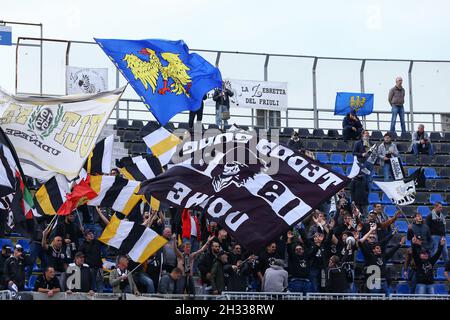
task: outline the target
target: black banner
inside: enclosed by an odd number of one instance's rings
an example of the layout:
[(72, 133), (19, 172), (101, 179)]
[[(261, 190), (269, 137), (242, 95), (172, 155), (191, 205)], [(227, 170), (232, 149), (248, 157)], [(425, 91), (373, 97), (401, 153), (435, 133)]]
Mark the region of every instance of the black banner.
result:
[(348, 183), (349, 179), (328, 169), (317, 161), (272, 141), (244, 132), (227, 132), (227, 133), (184, 143), (179, 146), (177, 163), (155, 178), (142, 182), (140, 192), (148, 198), (152, 196), (171, 205), (183, 208), (204, 207), (210, 220), (216, 221), (244, 246), (254, 252), (308, 216), (320, 203), (329, 198)]

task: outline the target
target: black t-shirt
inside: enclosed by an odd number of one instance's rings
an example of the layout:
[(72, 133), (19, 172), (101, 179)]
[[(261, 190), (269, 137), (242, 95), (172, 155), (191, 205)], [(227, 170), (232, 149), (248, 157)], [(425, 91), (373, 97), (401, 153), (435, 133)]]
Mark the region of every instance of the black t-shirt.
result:
[(48, 246), (48, 248), (46, 252), (48, 259), (48, 264), (54, 268), (56, 272), (65, 272), (64, 265), (66, 263), (67, 263), (66, 251), (64, 245), (59, 251), (55, 250), (52, 246)]
[(259, 256), (258, 260), (257, 271), (262, 273), (263, 276), (265, 272), (273, 263), (274, 263), (275, 259), (280, 259), (280, 256), (275, 252), (274, 254), (270, 254), (266, 252), (264, 252)]
[(35, 283), (34, 290), (34, 291), (38, 291), (39, 288), (45, 289), (49, 289), (50, 290), (59, 288), (60, 290), (60, 285), (58, 280), (55, 276), (53, 279), (49, 280), (46, 279), (45, 275), (41, 274), (37, 279)]

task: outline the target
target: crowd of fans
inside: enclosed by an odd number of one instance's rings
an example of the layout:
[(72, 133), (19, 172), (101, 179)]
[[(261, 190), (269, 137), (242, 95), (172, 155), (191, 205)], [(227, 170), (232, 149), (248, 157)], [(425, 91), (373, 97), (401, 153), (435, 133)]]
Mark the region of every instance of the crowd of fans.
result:
[[(393, 180), (389, 159), (400, 155), (390, 133), (386, 133), (382, 142), (374, 148), (369, 141), (369, 132), (363, 129), (357, 115), (353, 112), (343, 120), (343, 140), (356, 139), (353, 153), (362, 165), (362, 170), (351, 182), (348, 193), (343, 189), (326, 202), (307, 219), (268, 244), (261, 252), (249, 252), (216, 223), (208, 220), (203, 212), (195, 210), (167, 208), (166, 212), (151, 210), (147, 205), (131, 219), (149, 226), (169, 241), (144, 264), (137, 264), (113, 248), (105, 246), (98, 239), (114, 212), (109, 209), (83, 205), (70, 215), (58, 218), (57, 224), (50, 224), (52, 217), (46, 216), (36, 219), (28, 252), (18, 243), (13, 248), (3, 245), (0, 260), (0, 288), (17, 291), (23, 291), (39, 257), (41, 271), (31, 289), (52, 296), (59, 292), (83, 292), (91, 294), (110, 290), (115, 293), (208, 294), (219, 294), (225, 291), (284, 292), (320, 292), (339, 293), (364, 292), (389, 294), (392, 290), (390, 260), (404, 249), (402, 277), (409, 282), (411, 293), (434, 293), (435, 266), (441, 256), (446, 266), (445, 275), (450, 282), (450, 266), (445, 238), (446, 234), (446, 221), (441, 203), (435, 203), (430, 215), (424, 219), (420, 213), (416, 213), (406, 235), (400, 235), (394, 223), (404, 213), (397, 211), (391, 219), (384, 213), (382, 204), (375, 204), (372, 211), (368, 211), (368, 196), (372, 187), (371, 173), (377, 163), (382, 167), (385, 181)], [(414, 134), (410, 150), (416, 154), (420, 152), (434, 154), (431, 143), (421, 124)], [(295, 131), (288, 143), (289, 148), (305, 152), (305, 147)], [(79, 272), (80, 282), (74, 287), (69, 283), (75, 269)], [(363, 268), (355, 262), (358, 249), (363, 255)], [(165, 214), (171, 217), (171, 228), (166, 225)], [(405, 247), (406, 240), (410, 241), (411, 247)], [(111, 174), (120, 174), (116, 169)]]

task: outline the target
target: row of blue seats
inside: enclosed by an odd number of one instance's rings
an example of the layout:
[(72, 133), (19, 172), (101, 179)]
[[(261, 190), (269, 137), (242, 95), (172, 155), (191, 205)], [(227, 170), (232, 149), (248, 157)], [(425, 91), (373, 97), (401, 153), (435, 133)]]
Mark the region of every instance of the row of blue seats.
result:
[[(333, 153), (329, 154), (322, 152), (316, 152), (316, 159), (325, 164), (349, 165), (353, 164), (354, 157), (352, 153), (345, 153), (345, 157), (343, 153)], [(402, 157), (402, 163), (405, 165), (410, 165), (414, 166), (417, 165), (418, 158), (412, 155), (410, 156)], [(450, 157), (445, 157), (439, 156), (434, 164), (437, 166), (444, 166), (450, 164)], [(424, 162), (425, 163), (432, 164), (432, 158), (420, 158), (420, 163)]]
[[(25, 288), (24, 286), (25, 291), (33, 291), (38, 276), (34, 275), (31, 275), (27, 282), (26, 281)], [(109, 284), (105, 286), (103, 292), (106, 293), (112, 293), (112, 288)]]
[[(368, 200), (369, 200), (369, 204), (374, 204), (378, 203), (385, 204), (391, 204), (392, 202), (387, 196), (384, 192), (381, 198), (378, 192), (370, 192)], [(442, 195), (443, 194), (437, 193), (431, 193), (427, 199), (420, 203), (429, 203), (433, 204), (437, 202), (441, 202), (445, 207), (447, 204)], [(421, 212), (424, 216), (428, 215), (430, 211), (430, 210), (426, 205), (423, 209), (423, 213)], [(371, 188), (374, 189), (376, 188)]]
[[(424, 172), (425, 178), (430, 179), (443, 179), (447, 177), (440, 177), (436, 171), (435, 168), (424, 168)], [(351, 166), (349, 165), (346, 170), (345, 172), (342, 166), (336, 165), (334, 165), (330, 168), (334, 171), (343, 175), (349, 175), (351, 171)], [(415, 172), (418, 168), (408, 168), (407, 171), (407, 175), (409, 176)], [(372, 174), (373, 177), (383, 177), (378, 175), (377, 175), (375, 171)]]

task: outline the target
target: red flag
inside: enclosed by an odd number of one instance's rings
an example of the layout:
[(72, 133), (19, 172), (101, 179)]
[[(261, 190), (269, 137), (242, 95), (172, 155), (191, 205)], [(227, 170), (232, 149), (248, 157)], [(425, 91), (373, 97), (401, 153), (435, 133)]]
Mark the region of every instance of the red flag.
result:
[(69, 214), (78, 207), (86, 203), (90, 200), (98, 196), (98, 194), (91, 188), (89, 183), (90, 177), (88, 174), (86, 179), (82, 179), (79, 183), (74, 186), (71, 193), (67, 194), (66, 200), (56, 213), (59, 215), (67, 215)]

